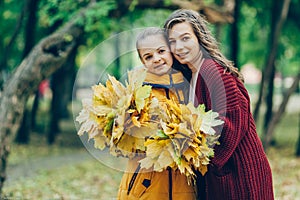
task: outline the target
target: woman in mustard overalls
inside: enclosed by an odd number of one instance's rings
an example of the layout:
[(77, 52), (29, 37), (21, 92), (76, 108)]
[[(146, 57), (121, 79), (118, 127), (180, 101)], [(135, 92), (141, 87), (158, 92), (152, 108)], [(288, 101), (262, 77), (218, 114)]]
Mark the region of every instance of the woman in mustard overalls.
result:
[[(147, 69), (147, 75), (144, 84), (152, 85), (152, 93), (159, 101), (162, 106), (167, 99), (174, 99), (181, 103), (186, 103), (189, 89), (188, 86), (189, 84), (181, 73), (172, 68), (174, 61), (167, 42), (165, 33), (162, 29), (156, 28), (146, 28), (138, 37), (136, 44), (139, 56), (142, 62)], [(172, 200), (192, 200), (196, 199), (196, 193), (195, 186), (188, 184), (186, 176), (178, 170), (174, 170), (170, 168), (161, 172), (155, 172), (152, 170), (141, 169), (138, 161), (144, 157), (136, 157), (129, 160), (127, 170), (123, 175), (119, 189), (118, 199), (123, 200)]]

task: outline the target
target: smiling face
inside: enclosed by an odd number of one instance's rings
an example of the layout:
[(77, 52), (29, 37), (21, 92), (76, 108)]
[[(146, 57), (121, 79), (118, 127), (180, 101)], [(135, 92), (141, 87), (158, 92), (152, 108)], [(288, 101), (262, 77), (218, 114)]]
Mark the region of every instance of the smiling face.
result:
[(142, 62), (151, 74), (152, 73), (158, 75), (162, 75), (166, 73), (171, 69), (173, 62), (172, 54), (171, 53), (166, 40), (164, 36), (162, 34), (158, 34), (156, 35), (151, 35), (139, 40), (138, 45), (138, 49), (140, 57)]
[(176, 59), (182, 64), (186, 64), (193, 70), (199, 61), (200, 61), (201, 57), (200, 45), (191, 25), (187, 22), (182, 22), (174, 25), (169, 32), (169, 40), (171, 51)]

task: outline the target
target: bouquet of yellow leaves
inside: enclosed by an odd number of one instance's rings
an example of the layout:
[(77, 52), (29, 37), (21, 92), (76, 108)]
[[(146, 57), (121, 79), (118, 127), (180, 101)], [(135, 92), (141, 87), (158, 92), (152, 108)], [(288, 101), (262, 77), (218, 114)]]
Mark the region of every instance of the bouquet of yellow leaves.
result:
[(204, 176), (211, 158), (214, 154), (214, 145), (218, 144), (218, 138), (213, 127), (220, 125), (224, 122), (218, 119), (218, 113), (211, 111), (205, 111), (205, 107), (203, 104), (196, 107), (191, 103), (186, 105), (177, 103), (173, 100), (167, 100), (165, 107), (161, 107), (157, 99), (152, 94), (152, 88), (148, 85), (143, 85), (146, 75), (146, 69), (133, 70), (128, 72), (128, 81), (124, 85), (111, 76), (109, 76), (105, 86), (100, 83), (97, 85), (92, 86), (93, 94), (92, 98), (82, 100), (83, 108), (76, 119), (81, 124), (77, 135), (83, 135), (86, 131), (90, 139), (94, 139), (94, 146), (100, 149), (109, 148), (112, 155), (133, 158), (138, 153), (142, 153), (146, 156), (139, 161), (142, 168), (148, 169), (152, 167), (154, 171), (161, 171), (170, 167), (174, 169), (178, 169), (191, 180), (195, 177), (194, 171), (198, 169)]
[(216, 135), (213, 127), (223, 124), (223, 121), (217, 119), (218, 113), (210, 111), (206, 112), (203, 104), (196, 107), (190, 103), (186, 105), (177, 103), (169, 99), (166, 104), (167, 108), (165, 113), (162, 113), (160, 123), (161, 129), (156, 134), (152, 136), (145, 142), (146, 152), (146, 157), (139, 161), (142, 168), (149, 168), (153, 167), (153, 171), (161, 171), (169, 167), (175, 169), (179, 169), (181, 173), (186, 175), (191, 182), (195, 176), (194, 170), (200, 171), (204, 175), (207, 171), (207, 166), (209, 163), (211, 158), (214, 154), (213, 146), (217, 144), (219, 136)]
[(76, 119), (81, 124), (77, 135), (83, 135), (85, 132), (88, 133), (89, 139), (94, 139), (94, 147), (102, 150), (108, 146), (110, 149), (110, 153), (115, 156), (134, 157), (136, 153), (145, 152), (145, 145), (144, 147), (145, 138), (153, 134), (157, 131), (157, 124), (152, 119), (157, 118), (159, 110), (158, 100), (151, 95), (151, 86), (143, 85), (146, 75), (146, 69), (140, 69), (136, 70), (128, 71), (128, 81), (124, 85), (113, 77), (109, 76), (105, 86), (100, 83), (97, 85), (92, 86), (93, 94), (92, 99), (83, 99), (82, 104), (83, 108)]

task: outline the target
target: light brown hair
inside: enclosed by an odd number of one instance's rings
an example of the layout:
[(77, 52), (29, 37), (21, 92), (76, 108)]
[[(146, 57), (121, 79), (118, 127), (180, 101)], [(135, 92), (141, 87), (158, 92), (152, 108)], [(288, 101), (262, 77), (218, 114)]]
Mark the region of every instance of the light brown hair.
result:
[(234, 63), (226, 58), (221, 52), (217, 42), (208, 28), (208, 23), (203, 16), (196, 12), (196, 11), (184, 9), (180, 9), (173, 12), (165, 22), (164, 27), (167, 32), (172, 29), (173, 26), (179, 23), (187, 22), (191, 25), (195, 35), (196, 35), (199, 44), (202, 50), (204, 50), (204, 56), (209, 56), (222, 66), (224, 67), (224, 70), (229, 72), (240, 79), (240, 80), (244, 81), (242, 74), (238, 70), (234, 65)]
[(142, 60), (139, 49), (140, 49), (139, 45), (141, 40), (143, 40), (149, 36), (151, 36), (160, 35), (164, 37), (166, 41), (166, 43), (168, 43), (166, 31), (165, 33), (164, 29), (156, 27), (148, 27), (138, 34), (136, 41), (136, 48), (138, 52), (138, 54), (141, 60)]

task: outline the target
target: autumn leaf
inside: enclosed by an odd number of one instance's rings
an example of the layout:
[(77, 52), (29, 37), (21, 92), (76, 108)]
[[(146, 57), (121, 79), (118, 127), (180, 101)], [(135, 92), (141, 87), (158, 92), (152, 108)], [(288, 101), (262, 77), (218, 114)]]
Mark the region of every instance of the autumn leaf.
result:
[(215, 112), (209, 111), (205, 113), (202, 118), (202, 122), (201, 125), (200, 130), (207, 134), (211, 135), (215, 134), (215, 129), (214, 131), (213, 127), (220, 125), (224, 123), (222, 120), (219, 120), (217, 119), (219, 115)]
[(125, 87), (122, 83), (117, 80), (116, 79), (115, 77), (108, 75), (108, 78), (111, 84), (111, 88), (116, 95), (120, 98), (124, 96), (125, 96), (126, 92), (126, 88)]
[(157, 132), (156, 136), (160, 139), (168, 139), (169, 137), (165, 134), (163, 130), (157, 130)]
[(133, 93), (134, 91), (142, 86), (144, 81), (146, 77), (146, 72), (148, 71), (144, 68), (138, 68), (127, 72), (128, 76), (128, 81), (126, 85), (126, 87), (129, 93)]
[(136, 107), (138, 112), (140, 113), (141, 109), (143, 109), (145, 105), (145, 99), (149, 97), (151, 92), (151, 86), (146, 85), (144, 86), (143, 86), (137, 89), (134, 94), (135, 101)]
[(100, 134), (98, 134), (93, 137), (94, 141), (94, 147), (99, 149), (102, 150), (106, 147), (107, 147), (109, 140), (104, 136)]

